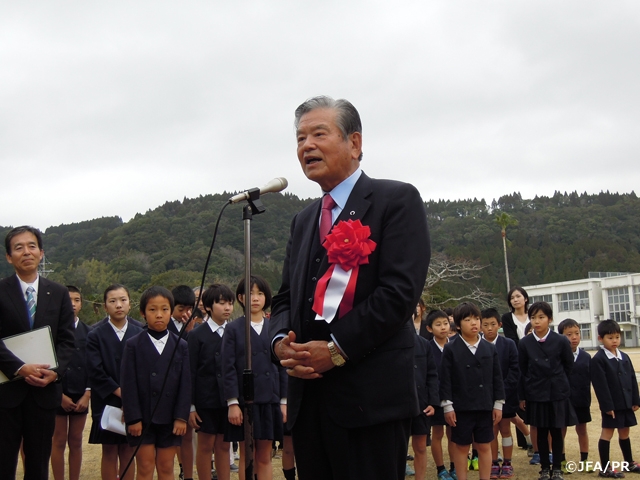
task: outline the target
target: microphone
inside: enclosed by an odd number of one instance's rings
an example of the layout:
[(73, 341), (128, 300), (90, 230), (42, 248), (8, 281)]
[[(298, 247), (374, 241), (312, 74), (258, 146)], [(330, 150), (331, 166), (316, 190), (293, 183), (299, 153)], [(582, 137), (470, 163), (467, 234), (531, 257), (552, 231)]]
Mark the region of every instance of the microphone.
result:
[[(282, 177), (278, 177), (273, 179), (260, 188), (260, 195), (263, 195), (267, 193), (279, 192), (287, 188), (288, 182), (286, 178)], [(237, 194), (229, 199), (229, 204), (237, 203), (250, 198), (250, 191), (246, 191), (241, 193)]]

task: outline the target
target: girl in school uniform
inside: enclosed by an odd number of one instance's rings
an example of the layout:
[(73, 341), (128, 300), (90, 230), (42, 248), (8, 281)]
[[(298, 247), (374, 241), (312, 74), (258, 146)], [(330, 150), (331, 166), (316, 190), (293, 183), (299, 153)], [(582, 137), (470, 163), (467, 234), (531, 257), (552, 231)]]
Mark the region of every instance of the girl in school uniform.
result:
[[(538, 428), (538, 447), (542, 469), (538, 480), (563, 480), (561, 465), (563, 447), (562, 428), (576, 424), (577, 419), (570, 401), (570, 391), (569, 376), (573, 367), (573, 355), (569, 339), (550, 330), (550, 325), (553, 320), (551, 307), (545, 302), (536, 302), (529, 308), (528, 313), (531, 323), (532, 334), (521, 338), (518, 346), (519, 354), (519, 363), (521, 374), (518, 387), (520, 406), (525, 412), (529, 423)], [(548, 437), (550, 433), (552, 441), (553, 467), (550, 471), (549, 448)]]
[[(286, 416), (286, 374), (271, 361), (271, 348), (269, 338), (269, 319), (265, 318), (264, 311), (270, 307), (272, 297), (270, 288), (265, 280), (257, 276), (251, 276), (251, 344), (254, 387), (253, 421), (255, 453), (255, 470), (258, 480), (272, 480), (271, 453), (273, 440), (283, 441), (283, 416)], [(243, 410), (244, 404), (242, 375), (245, 368), (245, 317), (242, 316), (227, 325), (223, 337), (222, 354), (224, 378), (224, 391), (229, 409), (228, 416), (230, 424), (230, 441), (240, 441), (240, 455), (239, 476), (240, 480), (245, 480), (245, 452), (243, 422)], [(244, 307), (244, 279), (236, 288), (236, 296), (240, 304)]]
[(105, 309), (108, 315), (107, 320), (99, 324), (89, 332), (87, 340), (87, 358), (89, 381), (91, 392), (92, 422), (89, 444), (102, 444), (101, 474), (102, 480), (113, 480), (118, 474), (122, 480), (133, 480), (135, 468), (129, 468), (125, 477), (121, 475), (133, 453), (133, 448), (129, 447), (125, 436), (102, 429), (100, 424), (102, 415), (106, 405), (122, 408), (120, 380), (121, 361), (126, 341), (142, 332), (142, 327), (128, 321), (127, 315), (130, 310), (130, 297), (126, 286), (114, 284), (107, 288), (104, 294)]

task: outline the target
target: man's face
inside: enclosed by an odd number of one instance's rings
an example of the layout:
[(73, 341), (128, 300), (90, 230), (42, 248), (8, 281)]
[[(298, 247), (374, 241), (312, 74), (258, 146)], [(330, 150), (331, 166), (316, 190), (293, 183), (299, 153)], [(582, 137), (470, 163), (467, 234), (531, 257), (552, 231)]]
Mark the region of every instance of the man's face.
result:
[(38, 266), (43, 256), (43, 252), (38, 245), (36, 236), (30, 232), (24, 232), (13, 237), (10, 242), (11, 252), (6, 255), (7, 261), (12, 264), (15, 270), (18, 275), (25, 276), (31, 275), (37, 272)]
[(337, 112), (333, 109), (315, 109), (303, 115), (300, 120), (297, 131), (297, 155), (303, 170), (307, 178), (319, 184), (324, 191), (330, 191), (354, 172), (359, 166), (358, 158), (361, 152), (361, 134), (357, 132), (351, 134), (345, 140), (336, 122)]

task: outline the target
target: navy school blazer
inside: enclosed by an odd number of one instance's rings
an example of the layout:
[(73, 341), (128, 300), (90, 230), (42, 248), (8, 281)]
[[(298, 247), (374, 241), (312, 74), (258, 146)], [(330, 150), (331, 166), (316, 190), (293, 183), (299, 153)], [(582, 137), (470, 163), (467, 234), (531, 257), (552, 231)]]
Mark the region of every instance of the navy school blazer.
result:
[(578, 355), (569, 378), (571, 392), (570, 397), (571, 402), (574, 408), (589, 408), (591, 404), (591, 376), (590, 369), (591, 357), (587, 352), (582, 349), (578, 349)]
[(86, 353), (87, 339), (90, 329), (83, 321), (78, 321), (78, 325), (74, 328), (75, 343), (74, 352), (65, 371), (61, 381), (62, 393), (68, 396), (84, 394), (88, 386), (88, 375)]
[(635, 405), (640, 405), (640, 400), (638, 390), (638, 385), (632, 363), (628, 355), (621, 351), (622, 360), (612, 359), (608, 359), (604, 351), (601, 348), (592, 359), (590, 365), (592, 383), (599, 403), (599, 407), (602, 412), (631, 409)]
[(415, 338), (414, 359), (414, 374), (420, 409), (422, 413), (427, 406), (432, 406), (436, 407), (440, 405), (438, 373), (430, 342), (417, 334)]
[(198, 410), (205, 408), (209, 409), (226, 407), (227, 403), (224, 393), (222, 350), (223, 338), (213, 331), (206, 322), (201, 327), (193, 330), (189, 333), (187, 341), (189, 350), (192, 391), (192, 402)]
[(460, 338), (448, 343), (443, 350), (440, 368), (440, 397), (442, 401), (449, 400), (453, 402), (454, 411), (493, 411), (495, 400), (505, 400), (505, 394), (504, 387), (497, 350), (493, 345), (486, 341), (480, 339), (474, 356), (461, 338)]
[[(146, 425), (150, 423), (161, 425), (172, 424), (175, 419), (189, 420), (191, 400), (191, 377), (187, 342), (169, 331), (164, 350), (159, 354), (148, 333), (145, 331), (126, 341), (123, 354), (121, 368), (122, 399), (125, 422), (129, 425), (142, 421)], [(164, 390), (161, 390), (165, 377), (167, 378)], [(170, 364), (171, 357), (177, 345), (177, 350)], [(153, 417), (151, 415), (157, 404)]]
[(495, 347), (498, 353), (503, 379), (506, 398), (506, 404), (510, 405), (514, 408), (518, 408), (518, 396), (517, 391), (520, 374), (518, 359), (518, 353), (516, 345), (514, 341), (508, 338), (498, 335)]

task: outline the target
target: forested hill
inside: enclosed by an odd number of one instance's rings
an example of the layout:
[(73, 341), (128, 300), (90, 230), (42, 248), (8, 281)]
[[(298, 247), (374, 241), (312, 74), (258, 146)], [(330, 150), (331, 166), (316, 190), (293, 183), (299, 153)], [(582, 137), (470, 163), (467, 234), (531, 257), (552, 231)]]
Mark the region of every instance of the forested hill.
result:
[[(505, 290), (503, 254), (500, 228), (495, 220), (497, 212), (506, 212), (518, 221), (518, 225), (507, 228), (509, 264), (512, 284), (535, 284), (584, 278), (588, 271), (640, 271), (640, 201), (635, 194), (600, 193), (595, 195), (574, 193), (526, 200), (517, 193), (504, 196), (488, 204), (483, 200), (433, 201), (426, 202), (434, 252), (446, 254), (449, 258), (471, 260), (487, 266), (481, 273), (479, 286), (501, 296)], [(119, 217), (102, 218), (48, 228), (45, 233), (45, 251), (52, 270), (51, 279), (80, 286), (86, 294), (100, 294), (109, 283), (118, 280), (136, 291), (153, 282), (169, 286), (181, 283), (198, 284), (206, 258), (218, 213), (230, 194), (224, 193), (167, 203), (144, 214), (139, 214), (125, 224)], [(267, 210), (252, 220), (254, 272), (264, 275), (275, 288), (278, 284), (292, 216), (313, 200), (302, 200), (291, 194), (271, 194), (262, 198)], [(234, 284), (243, 273), (243, 228), (241, 204), (228, 207), (222, 219), (217, 243), (206, 281), (221, 280)], [(12, 267), (4, 262), (0, 266), (0, 278), (12, 274)], [(0, 226), (2, 239), (9, 228)]]

